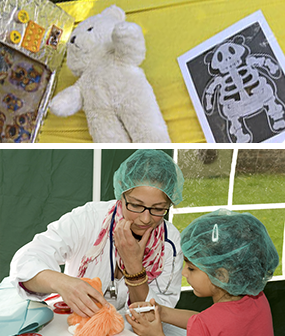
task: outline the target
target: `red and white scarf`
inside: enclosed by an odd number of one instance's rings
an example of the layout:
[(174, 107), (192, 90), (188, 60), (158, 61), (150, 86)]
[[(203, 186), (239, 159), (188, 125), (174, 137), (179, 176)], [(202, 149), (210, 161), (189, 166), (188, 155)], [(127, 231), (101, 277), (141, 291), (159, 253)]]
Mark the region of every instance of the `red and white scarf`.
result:
[[(163, 222), (155, 228), (151, 233), (145, 248), (143, 259), (143, 267), (145, 267), (148, 277), (148, 282), (150, 282), (158, 276), (162, 272), (164, 263), (164, 251), (165, 247), (164, 242), (164, 226)], [(122, 210), (122, 201), (117, 201), (116, 203), (110, 210), (104, 219), (101, 230), (97, 239), (91, 249), (89, 249), (82, 259), (79, 268), (77, 277), (84, 277), (89, 263), (94, 262), (98, 263), (98, 258), (102, 252), (105, 246), (107, 240), (109, 236), (109, 231), (111, 223), (112, 216), (117, 204), (117, 208), (114, 220), (113, 231), (120, 220), (123, 219)], [(125, 267), (121, 258), (118, 253), (115, 247), (115, 255), (118, 266), (122, 271)]]

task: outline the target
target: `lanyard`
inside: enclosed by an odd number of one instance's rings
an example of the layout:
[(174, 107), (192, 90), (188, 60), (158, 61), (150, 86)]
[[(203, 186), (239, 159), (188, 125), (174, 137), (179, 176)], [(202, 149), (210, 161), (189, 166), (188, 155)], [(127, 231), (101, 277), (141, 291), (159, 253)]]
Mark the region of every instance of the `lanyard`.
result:
[(175, 245), (174, 244), (169, 238), (168, 240), (167, 231), (167, 227), (165, 221), (164, 221), (165, 237), (165, 242), (167, 242), (172, 246), (173, 252), (173, 258), (175, 258), (177, 254)]
[(115, 216), (117, 209), (117, 205), (116, 205), (112, 215), (110, 228), (109, 232), (110, 238), (110, 257), (111, 275), (111, 283), (106, 292), (109, 292), (111, 298), (117, 298), (116, 289), (114, 281), (114, 273), (113, 254), (113, 238), (112, 236), (114, 223), (115, 221)]

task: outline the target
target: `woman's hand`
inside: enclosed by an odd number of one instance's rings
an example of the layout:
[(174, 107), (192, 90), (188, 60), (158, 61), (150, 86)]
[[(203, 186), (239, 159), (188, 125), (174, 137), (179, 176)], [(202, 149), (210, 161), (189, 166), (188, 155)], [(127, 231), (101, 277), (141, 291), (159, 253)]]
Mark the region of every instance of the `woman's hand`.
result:
[[(91, 317), (99, 310), (102, 305), (109, 305), (108, 303), (100, 293), (88, 283), (78, 278), (66, 276), (63, 282), (59, 282), (57, 292), (60, 294), (64, 301), (72, 310), (74, 312), (83, 317)], [(95, 304), (98, 303), (99, 307)]]
[[(151, 232), (153, 228), (149, 227), (144, 233), (140, 241), (137, 241), (134, 237), (131, 230), (132, 221), (128, 221), (124, 219), (117, 224), (113, 234), (114, 240), (115, 245), (119, 254), (122, 259), (125, 269), (128, 274), (135, 274), (141, 272), (143, 268), (143, 259), (145, 248)], [(128, 286), (129, 294), (129, 300), (132, 302), (137, 302), (145, 300), (148, 294), (149, 290), (148, 284), (149, 283), (145, 282), (138, 286)]]
[(119, 254), (123, 261), (127, 271), (130, 274), (139, 273), (142, 269), (142, 262), (145, 249), (148, 239), (152, 230), (152, 228), (147, 229), (142, 237), (142, 238), (139, 242), (133, 237), (131, 229), (132, 221), (128, 221), (123, 218), (117, 225), (115, 229), (113, 234), (116, 248), (117, 248)]
[(105, 299), (99, 292), (86, 282), (78, 278), (72, 277), (53, 270), (45, 270), (40, 272), (33, 278), (28, 281), (24, 282), (24, 286), (29, 290), (41, 293), (58, 293), (64, 301), (74, 312), (83, 317), (92, 317), (99, 309), (96, 303), (109, 306), (108, 302)]
[[(126, 319), (131, 325), (135, 333), (141, 336), (161, 336), (165, 335), (163, 331), (160, 314), (161, 307), (156, 303), (154, 299), (151, 299), (149, 303), (145, 302), (135, 303), (130, 306), (130, 309), (132, 316), (126, 315)], [(132, 308), (140, 307), (145, 306), (152, 306), (155, 305), (155, 310), (153, 314), (153, 311), (142, 313), (138, 313), (134, 310)]]

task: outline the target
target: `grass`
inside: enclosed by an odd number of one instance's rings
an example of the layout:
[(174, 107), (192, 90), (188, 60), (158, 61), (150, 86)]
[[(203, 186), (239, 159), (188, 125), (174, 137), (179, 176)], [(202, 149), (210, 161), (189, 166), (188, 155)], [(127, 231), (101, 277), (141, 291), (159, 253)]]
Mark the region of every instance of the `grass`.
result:
[(242, 175), (238, 176), (235, 180), (234, 197), (234, 204), (242, 204), (261, 203), (259, 204), (268, 203), (285, 203), (285, 194), (284, 190), (285, 180), (285, 175), (277, 174), (278, 175), (266, 174), (261, 174), (257, 175)]
[[(233, 204), (249, 204), (272, 203), (285, 203), (285, 194), (284, 190), (285, 180), (285, 175), (273, 175), (259, 174), (257, 175), (240, 175), (235, 178), (234, 185)], [(208, 178), (186, 179), (184, 185), (183, 196), (183, 200), (177, 207), (198, 206), (226, 205), (228, 199), (229, 177), (217, 177), (215, 178)]]
[[(275, 203), (285, 203), (285, 194), (284, 190), (285, 180), (285, 175), (273, 175), (260, 174), (256, 175), (240, 175), (235, 178), (233, 204), (252, 204)], [(229, 179), (225, 177), (217, 178), (189, 179), (185, 181), (183, 194), (185, 199), (179, 205), (179, 207), (193, 206), (226, 205), (228, 197), (228, 189)], [(274, 209), (272, 210), (260, 210), (248, 211), (257, 218), (265, 225), (272, 240), (278, 252), (280, 259), (279, 265), (273, 275), (282, 275), (282, 258), (283, 236), (285, 217), (285, 209)], [(196, 218), (205, 213), (194, 214), (183, 214), (174, 216), (173, 222), (180, 232), (190, 223)], [(182, 286), (188, 286), (185, 277), (182, 280)]]
[(183, 193), (183, 202), (179, 203), (178, 207), (188, 207), (216, 205), (227, 204), (228, 193), (229, 179), (227, 178), (202, 178), (200, 179), (186, 179), (184, 184)]

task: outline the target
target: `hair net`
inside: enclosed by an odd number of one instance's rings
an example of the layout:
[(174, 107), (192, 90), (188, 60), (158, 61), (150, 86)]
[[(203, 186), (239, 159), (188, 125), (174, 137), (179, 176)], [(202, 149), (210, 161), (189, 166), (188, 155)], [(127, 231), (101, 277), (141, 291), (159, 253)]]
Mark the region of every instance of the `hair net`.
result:
[(115, 172), (113, 181), (115, 194), (116, 199), (120, 199), (122, 194), (126, 191), (139, 186), (151, 186), (159, 189), (164, 192), (175, 205), (182, 201), (182, 193), (184, 180), (183, 175), (180, 169), (170, 156), (161, 150), (147, 149), (140, 149), (135, 152), (120, 165), (119, 169)]
[[(196, 266), (207, 274), (213, 284), (225, 290), (232, 295), (256, 295), (263, 290), (267, 282), (272, 276), (279, 263), (279, 258), (276, 249), (263, 224), (255, 217), (248, 213), (239, 214), (225, 209), (219, 210), (195, 219), (181, 234), (181, 245), (184, 256)], [(227, 277), (223, 278), (221, 275), (223, 270), (226, 270)]]

